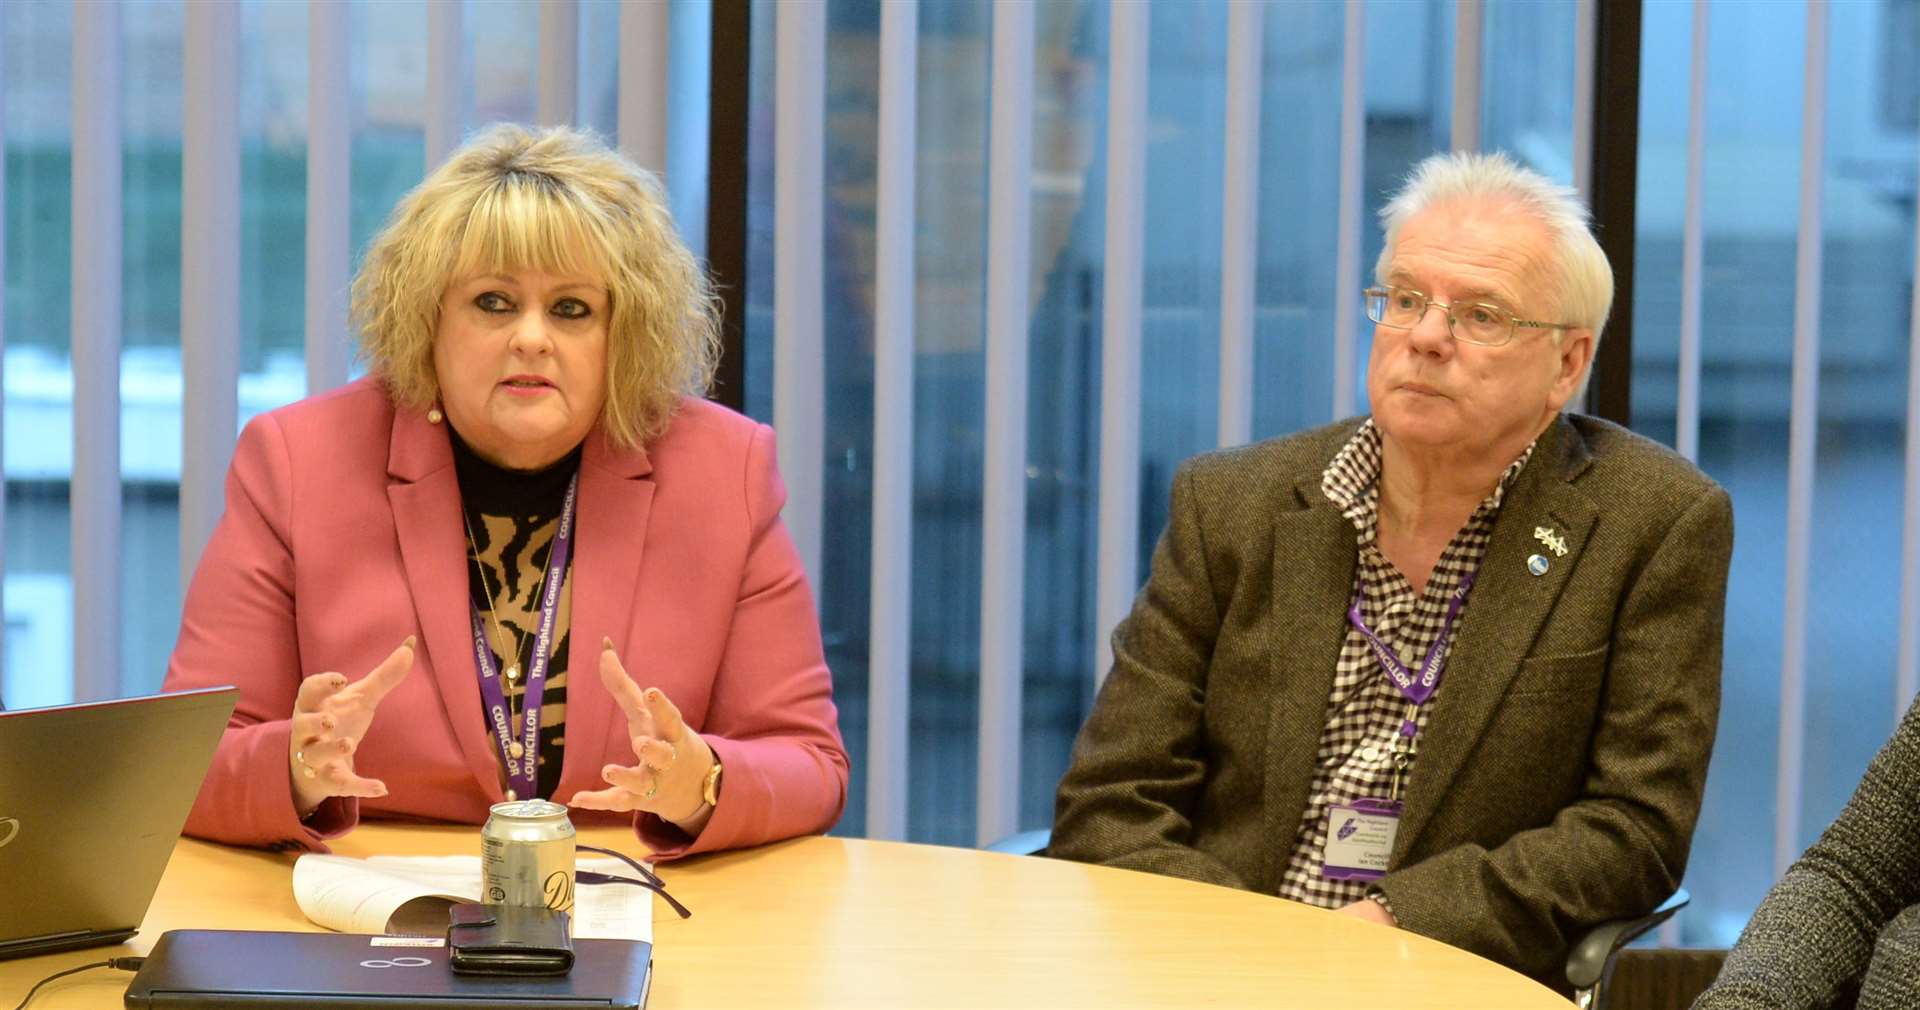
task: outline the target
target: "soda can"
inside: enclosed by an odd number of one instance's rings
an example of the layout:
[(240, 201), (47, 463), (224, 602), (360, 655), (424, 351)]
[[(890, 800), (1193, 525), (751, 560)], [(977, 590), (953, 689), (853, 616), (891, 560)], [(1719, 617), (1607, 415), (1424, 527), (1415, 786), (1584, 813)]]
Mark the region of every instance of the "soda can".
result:
[(540, 799), (507, 801), (492, 806), (481, 836), (482, 895), (485, 903), (543, 907), (570, 912), (574, 903), (576, 832), (563, 805)]

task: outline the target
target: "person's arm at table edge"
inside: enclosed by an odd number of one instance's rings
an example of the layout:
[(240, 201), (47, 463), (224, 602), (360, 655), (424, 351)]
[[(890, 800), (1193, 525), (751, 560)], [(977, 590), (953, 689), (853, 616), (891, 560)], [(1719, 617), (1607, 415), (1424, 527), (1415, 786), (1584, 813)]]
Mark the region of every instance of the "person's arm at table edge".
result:
[(636, 815), (635, 830), (657, 859), (666, 860), (706, 851), (747, 846), (830, 829), (844, 810), (850, 765), (839, 734), (830, 673), (825, 663), (813, 597), (795, 546), (779, 517), (786, 493), (777, 469), (773, 430), (757, 424), (750, 439), (744, 461), (745, 511), (749, 537), (739, 593), (702, 734), (723, 769), (718, 803), (694, 836), (651, 814)]
[(1191, 846), (1191, 811), (1199, 801), (1207, 771), (1203, 756), (1205, 680), (1221, 619), (1209, 572), (1192, 462), (1179, 468), (1173, 479), (1168, 527), (1155, 549), (1149, 577), (1130, 614), (1112, 633), (1114, 664), (1074, 745), (1070, 766), (1057, 791), (1055, 824), (1047, 854), (1060, 858), (1147, 871), (1239, 888), (1247, 886), (1237, 873), (1220, 860)]
[(1846, 807), (1812, 847), (1795, 862), (1762, 902), (1729, 955), (1719, 977), (1694, 1005), (1695, 1010), (1806, 1010), (1830, 1006), (1862, 980), (1880, 930), (1900, 911), (1920, 901), (1920, 703), (1910, 707), (1891, 740), (1876, 755)]
[(166, 692), (234, 683), (241, 693), (184, 830), (190, 835), (230, 844), (261, 846), (292, 845), (325, 852), (324, 838), (339, 837), (358, 822), (358, 801), (342, 799), (327, 800), (303, 822), (295, 805), (287, 764), (291, 716), (301, 680), (294, 615), (292, 546), (289, 519), (292, 509), (292, 465), (284, 434), (271, 413), (249, 421), (236, 445), (225, 486), (225, 508), (195, 571), (183, 607), (181, 631), (163, 683)]

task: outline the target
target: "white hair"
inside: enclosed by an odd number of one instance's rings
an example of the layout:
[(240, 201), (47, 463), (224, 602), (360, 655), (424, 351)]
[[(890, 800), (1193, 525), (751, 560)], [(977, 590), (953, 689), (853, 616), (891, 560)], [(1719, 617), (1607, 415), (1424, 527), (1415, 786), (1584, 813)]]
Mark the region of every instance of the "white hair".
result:
[[(1560, 317), (1544, 321), (1574, 324), (1591, 330), (1596, 348), (1610, 311), (1614, 284), (1611, 266), (1588, 228), (1589, 213), (1576, 192), (1516, 163), (1505, 153), (1454, 152), (1433, 155), (1416, 164), (1404, 185), (1379, 212), (1386, 239), (1376, 266), (1376, 279), (1384, 284), (1401, 228), (1415, 215), (1433, 206), (1455, 203), (1508, 203), (1537, 219), (1550, 232), (1549, 296)], [(1564, 331), (1553, 330), (1556, 342)]]

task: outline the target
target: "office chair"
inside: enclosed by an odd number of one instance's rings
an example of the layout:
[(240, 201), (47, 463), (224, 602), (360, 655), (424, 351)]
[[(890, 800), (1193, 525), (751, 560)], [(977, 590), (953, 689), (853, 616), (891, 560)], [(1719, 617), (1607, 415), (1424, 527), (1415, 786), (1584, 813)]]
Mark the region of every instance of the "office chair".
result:
[(1609, 1004), (1611, 978), (1615, 971), (1617, 959), (1627, 944), (1664, 922), (1689, 903), (1690, 895), (1681, 887), (1653, 910), (1642, 916), (1603, 923), (1587, 931), (1570, 949), (1566, 966), (1566, 979), (1574, 991), (1574, 1003), (1582, 1010), (1604, 1010)]
[(1041, 829), (1018, 833), (998, 840), (984, 847), (988, 851), (1014, 855), (1044, 855), (1044, 851), (1050, 840), (1050, 829)]
[[(1566, 966), (1566, 980), (1575, 992), (1575, 1004), (1582, 1010), (1606, 1010), (1609, 986), (1617, 958), (1627, 944), (1665, 921), (1689, 903), (1690, 897), (1686, 889), (1677, 889), (1667, 900), (1646, 915), (1604, 923), (1588, 931), (1571, 947)], [(984, 847), (988, 851), (1014, 855), (1043, 855), (1050, 838), (1050, 830), (1043, 829), (1023, 832), (1000, 839)], [(1703, 952), (1723, 957), (1725, 952)], [(1649, 953), (1703, 953), (1662, 951)]]
[(1728, 953), (1726, 949), (1688, 949), (1630, 948), (1620, 952), (1613, 971), (1605, 984), (1606, 1005), (1612, 1010), (1687, 1010), (1718, 975)]

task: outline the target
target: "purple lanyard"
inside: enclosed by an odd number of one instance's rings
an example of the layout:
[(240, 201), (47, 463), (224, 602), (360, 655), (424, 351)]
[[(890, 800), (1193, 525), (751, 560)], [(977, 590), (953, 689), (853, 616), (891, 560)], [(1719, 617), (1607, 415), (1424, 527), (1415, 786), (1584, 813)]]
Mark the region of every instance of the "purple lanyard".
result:
[(1437, 687), (1444, 663), (1442, 655), (1450, 638), (1454, 624), (1477, 574), (1477, 570), (1466, 573), (1452, 594), (1441, 629), (1423, 659), (1417, 676), (1400, 659), (1393, 649), (1380, 639), (1363, 621), (1360, 611), (1360, 600), (1358, 595), (1348, 611), (1348, 620), (1368, 641), (1385, 674), (1395, 687), (1409, 702), (1408, 712), (1400, 731), (1403, 737), (1412, 738), (1417, 731), (1415, 709), (1429, 700)]
[[(539, 629), (523, 693), (522, 716), (518, 728), (509, 724), (507, 699), (485, 633), (479, 608), (469, 600), (474, 649), (479, 679), (491, 729), (505, 766), (513, 796), (524, 800), (537, 797), (537, 771), (539, 720), (558, 600), (569, 558), (577, 488), (577, 472), (569, 484), (558, 526), (553, 539), (545, 578)], [(518, 734), (523, 756), (516, 759), (512, 750)]]

